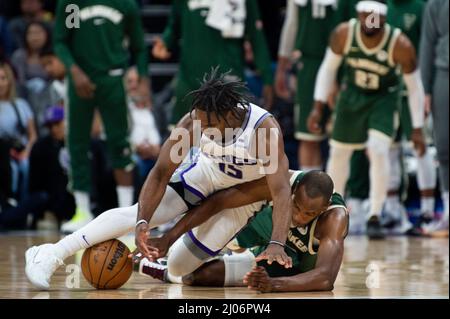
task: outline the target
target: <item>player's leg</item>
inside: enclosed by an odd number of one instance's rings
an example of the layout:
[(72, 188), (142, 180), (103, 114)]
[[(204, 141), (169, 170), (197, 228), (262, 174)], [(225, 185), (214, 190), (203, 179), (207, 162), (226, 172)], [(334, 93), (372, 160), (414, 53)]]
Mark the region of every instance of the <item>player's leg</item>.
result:
[(91, 176), (89, 159), (88, 157), (91, 137), (91, 131), (94, 114), (94, 99), (81, 99), (75, 91), (72, 81), (69, 80), (67, 106), (68, 112), (67, 125), (67, 141), (70, 158), (70, 170), (69, 174), (71, 187), (73, 190), (77, 208), (76, 213), (72, 220), (62, 225), (61, 232), (70, 233), (78, 229), (93, 219), (90, 207)]
[(367, 150), (370, 163), (370, 168), (369, 172), (370, 180), (370, 207), (367, 233), (370, 238), (376, 239), (385, 237), (380, 225), (381, 215), (384, 204), (386, 200), (388, 190), (390, 169), (389, 152), (392, 142), (394, 134), (398, 128), (399, 118), (398, 114), (400, 98), (399, 92), (393, 92), (377, 98), (372, 104), (372, 109), (369, 115), (369, 128), (367, 146)]
[(107, 138), (107, 149), (113, 166), (115, 179), (117, 184), (116, 189), (119, 207), (130, 207), (133, 203), (133, 174), (132, 172), (134, 165), (131, 158), (131, 149), (128, 140), (129, 129), (128, 126), (128, 113), (125, 94), (122, 77), (120, 76), (104, 76), (97, 82), (101, 83), (96, 90), (96, 104), (98, 105)]
[[(122, 236), (134, 230), (137, 217), (137, 204), (133, 206), (113, 209), (105, 212), (83, 227), (54, 244), (47, 244), (32, 247), (26, 251), (26, 272), (27, 276), (32, 283), (39, 288), (44, 289), (48, 289), (51, 277), (54, 272), (63, 262), (68, 257), (80, 250), (85, 249), (101, 242)], [(188, 209), (186, 202), (183, 199), (172, 187), (168, 186), (162, 200), (150, 222), (152, 228), (165, 223), (184, 212)]]
[(448, 106), (449, 100), (449, 93), (448, 89), (449, 81), (449, 75), (447, 71), (438, 70), (435, 77), (432, 99), (432, 110), (434, 125), (434, 136), (439, 162), (439, 175), (441, 186), (442, 197), (444, 206), (444, 213), (440, 222), (426, 230), (431, 233), (435, 230), (443, 230), (448, 231), (449, 207), (449, 146), (448, 142), (449, 130), (448, 122), (449, 110)]
[(346, 187), (346, 194), (347, 192), (346, 203), (351, 215), (349, 229), (350, 234), (366, 234), (366, 225), (368, 210), (368, 201), (370, 184), (369, 177), (369, 162), (367, 157), (366, 150), (358, 150), (353, 153), (350, 164), (350, 175)]
[[(299, 68), (297, 78), (297, 82), (296, 103), (294, 107), (295, 131), (295, 138), (300, 141), (299, 145), (298, 154), (299, 168), (304, 171), (317, 170), (322, 170), (322, 157), (320, 143), (327, 138), (326, 133), (318, 135), (310, 132), (307, 127), (307, 120), (309, 115), (312, 110), (314, 101), (313, 95), (316, 75), (321, 64), (321, 60), (311, 59), (302, 59), (299, 63)], [(325, 128), (325, 124), (328, 119), (328, 112), (325, 113), (321, 127)]]

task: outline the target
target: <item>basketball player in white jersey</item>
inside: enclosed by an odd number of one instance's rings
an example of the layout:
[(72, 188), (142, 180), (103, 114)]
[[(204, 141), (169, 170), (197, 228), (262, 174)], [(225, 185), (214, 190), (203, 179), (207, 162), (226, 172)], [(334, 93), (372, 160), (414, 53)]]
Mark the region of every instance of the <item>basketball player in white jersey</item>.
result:
[[(285, 154), (281, 129), (270, 113), (250, 102), (243, 82), (227, 79), (227, 74), (219, 74), (216, 68), (211, 74), (205, 77), (200, 88), (192, 92), (193, 102), (191, 112), (182, 119), (162, 147), (159, 159), (147, 178), (140, 195), (138, 204), (125, 208), (118, 208), (107, 211), (79, 230), (56, 243), (32, 247), (26, 251), (26, 275), (33, 285), (41, 289), (49, 289), (51, 276), (58, 267), (63, 264), (63, 260), (81, 250), (110, 239), (120, 237), (134, 230), (137, 249), (144, 257), (151, 258), (147, 245), (150, 229), (166, 223), (187, 211), (215, 192), (265, 176), (273, 199), (273, 228), (271, 241), (266, 250), (258, 256), (257, 260), (266, 259), (269, 264), (275, 261), (287, 268), (292, 267), (292, 259), (283, 251), (291, 219), (292, 205), (287, 158)], [(208, 227), (198, 226), (180, 238), (173, 246), (168, 262), (168, 273), (174, 281), (194, 271), (205, 262), (219, 253), (222, 249), (262, 206), (262, 202), (257, 202), (237, 211), (226, 211), (216, 216), (214, 224), (209, 223)], [(200, 143), (196, 143), (195, 126), (201, 122), (201, 132)], [(195, 145), (199, 149), (195, 154), (189, 150)], [(233, 128), (233, 135), (228, 133)]]

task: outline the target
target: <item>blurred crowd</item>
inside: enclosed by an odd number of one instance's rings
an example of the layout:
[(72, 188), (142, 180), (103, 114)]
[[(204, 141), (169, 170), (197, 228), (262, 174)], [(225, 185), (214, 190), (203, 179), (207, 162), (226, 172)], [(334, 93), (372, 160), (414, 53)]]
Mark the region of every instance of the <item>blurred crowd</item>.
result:
[[(96, 33), (95, 28), (118, 13), (110, 12), (95, 18), (91, 29), (68, 29), (64, 27), (67, 14), (65, 7), (71, 1), (61, 0), (21, 0), (0, 2), (0, 230), (25, 229), (59, 229), (67, 233), (74, 232), (105, 210), (119, 206), (129, 206), (136, 201), (140, 189), (157, 158), (162, 144), (173, 126), (189, 109), (189, 99), (185, 95), (196, 88), (204, 73), (217, 66), (224, 72), (232, 70), (229, 76), (245, 79), (257, 103), (270, 110), (276, 116), (283, 130), (291, 169), (325, 169), (329, 155), (329, 133), (332, 129), (333, 117), (325, 124), (323, 134), (315, 135), (307, 131), (306, 120), (313, 107), (314, 83), (333, 29), (341, 23), (357, 17), (355, 9), (358, 0), (240, 0), (235, 2), (243, 8), (237, 23), (230, 28), (214, 25), (213, 21), (224, 19), (218, 9), (215, 19), (206, 19), (212, 16), (215, 1), (185, 0), (163, 1), (141, 0), (125, 0), (116, 4), (124, 10), (119, 16), (124, 27), (118, 31), (118, 25)], [(390, 152), (390, 164), (396, 178), (390, 184), (381, 218), (383, 227), (392, 234), (422, 235), (422, 227), (433, 224), (434, 230), (448, 230), (448, 148), (435, 141), (434, 124), (446, 118), (448, 143), (448, 92), (446, 105), (433, 105), (435, 80), (423, 81), (427, 98), (425, 108), (427, 115), (425, 129), (428, 156), (431, 160), (425, 170), (427, 185), (420, 185), (417, 168), (421, 163), (407, 137), (399, 135)], [(388, 0), (388, 23), (400, 28), (413, 41), (420, 63), (427, 63), (420, 46), (426, 25), (436, 25), (437, 33), (427, 47), (433, 51), (437, 40), (446, 43), (447, 50), (432, 52), (432, 77), (441, 71), (448, 84), (448, 4), (443, 8), (447, 32), (441, 35), (439, 27), (442, 11), (434, 11), (440, 0)], [(351, 171), (346, 196), (350, 210), (351, 234), (364, 234), (369, 211), (370, 179), (367, 152), (362, 150), (353, 154)], [(171, 5), (168, 19), (155, 21), (164, 31), (157, 35), (151, 34), (151, 44), (144, 41), (149, 34), (141, 19), (148, 7), (155, 5)], [(177, 74), (161, 89), (155, 90), (157, 79), (151, 75), (152, 64), (164, 61), (177, 62)], [(340, 89), (338, 85), (329, 99), (327, 108), (331, 114)], [(86, 0), (100, 5), (106, 1)]]

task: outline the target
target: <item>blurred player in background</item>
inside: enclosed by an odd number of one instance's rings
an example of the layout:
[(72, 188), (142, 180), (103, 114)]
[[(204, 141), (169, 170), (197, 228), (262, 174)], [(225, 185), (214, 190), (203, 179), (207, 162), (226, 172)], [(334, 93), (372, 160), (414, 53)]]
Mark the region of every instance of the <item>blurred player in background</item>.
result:
[(343, 193), (349, 174), (349, 163), (354, 150), (367, 148), (370, 165), (370, 208), (367, 225), (367, 233), (370, 238), (383, 238), (385, 234), (381, 226), (380, 219), (388, 188), (390, 163), (389, 162), (389, 151), (398, 123), (400, 92), (399, 78), (396, 72), (397, 67), (401, 66), (405, 83), (407, 87), (413, 125), (412, 140), (420, 156), (425, 153), (425, 144), (422, 129), (424, 122), (423, 106), (424, 100), (423, 87), (417, 67), (415, 51), (413, 45), (401, 31), (386, 24), (387, 6), (381, 1), (360, 1), (357, 6), (359, 20), (353, 19), (337, 27), (330, 40), (330, 46), (318, 74), (315, 91), (315, 106), (308, 120), (308, 126), (311, 132), (322, 133), (320, 124), (323, 117), (323, 109), (336, 78), (338, 67), (344, 62), (343, 88), (341, 92), (335, 109), (336, 117), (332, 135), (330, 157), (327, 170), (335, 183), (337, 192)]
[[(90, 197), (91, 185), (88, 153), (89, 149), (91, 128), (95, 110), (99, 109), (107, 137), (107, 146), (113, 165), (117, 188), (119, 206), (126, 207), (132, 205), (133, 199), (131, 150), (128, 141), (127, 105), (123, 83), (123, 77), (128, 64), (129, 50), (135, 61), (139, 75), (141, 96), (146, 100), (146, 104), (150, 104), (147, 55), (139, 10), (135, 0), (88, 0), (78, 4), (79, 12), (74, 15), (69, 6), (74, 4), (70, 0), (59, 1), (56, 15), (54, 41), (56, 54), (64, 64), (68, 74), (68, 144), (71, 161), (71, 182), (77, 206), (77, 213), (71, 221), (62, 225), (61, 230), (68, 233), (75, 231), (93, 219), (90, 207)], [(128, 38), (129, 48), (124, 47), (124, 38)]]

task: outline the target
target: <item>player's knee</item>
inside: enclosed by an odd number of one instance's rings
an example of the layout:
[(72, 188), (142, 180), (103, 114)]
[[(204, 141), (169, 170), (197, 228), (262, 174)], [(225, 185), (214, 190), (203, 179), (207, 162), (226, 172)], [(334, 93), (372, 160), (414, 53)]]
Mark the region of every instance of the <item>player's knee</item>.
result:
[(369, 134), (369, 138), (367, 143), (367, 147), (369, 155), (369, 156), (384, 157), (388, 159), (389, 157), (390, 148), (391, 144), (391, 139), (387, 136), (377, 132), (370, 132)]

